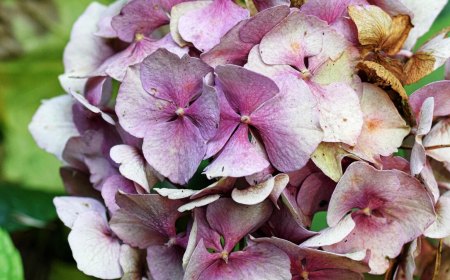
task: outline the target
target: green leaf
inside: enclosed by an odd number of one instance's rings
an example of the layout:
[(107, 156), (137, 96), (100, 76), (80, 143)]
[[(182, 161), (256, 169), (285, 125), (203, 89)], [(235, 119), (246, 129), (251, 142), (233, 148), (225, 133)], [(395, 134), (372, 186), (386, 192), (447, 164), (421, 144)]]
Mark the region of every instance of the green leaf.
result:
[(23, 275), (23, 271), (21, 258), (19, 253), (13, 244), (7, 232), (0, 228), (0, 279), (17, 280), (24, 279)]
[(55, 194), (35, 190), (20, 188), (19, 186), (10, 184), (0, 183), (0, 227), (2, 227), (8, 231), (13, 231), (32, 227), (41, 228), (46, 226), (49, 221), (56, 219), (57, 215), (52, 201), (55, 196)]

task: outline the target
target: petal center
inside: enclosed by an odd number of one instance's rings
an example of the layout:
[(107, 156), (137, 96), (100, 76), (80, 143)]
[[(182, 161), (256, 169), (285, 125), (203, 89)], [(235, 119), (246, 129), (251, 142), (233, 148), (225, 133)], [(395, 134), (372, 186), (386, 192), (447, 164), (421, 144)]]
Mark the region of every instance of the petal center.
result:
[(240, 119), (241, 123), (248, 124), (249, 124), (251, 120), (250, 117), (251, 116), (243, 115)]
[(175, 112), (177, 116), (182, 117), (184, 116), (185, 112), (183, 108), (179, 107)]

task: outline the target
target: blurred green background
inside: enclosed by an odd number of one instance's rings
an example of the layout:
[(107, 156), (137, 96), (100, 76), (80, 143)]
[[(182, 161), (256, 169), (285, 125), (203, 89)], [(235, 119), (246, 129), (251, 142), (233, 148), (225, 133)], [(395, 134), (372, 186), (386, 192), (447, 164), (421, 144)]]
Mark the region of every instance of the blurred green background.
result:
[[(64, 192), (59, 175), (59, 162), (52, 156), (39, 149), (32, 139), (27, 127), (42, 99), (46, 99), (63, 93), (58, 81), (57, 76), (63, 72), (62, 57), (63, 49), (69, 38), (71, 27), (73, 23), (91, 1), (87, 0), (0, 0), (0, 280), (31, 279), (91, 279), (77, 271), (67, 244), (67, 230), (56, 218), (51, 198)], [(450, 4), (439, 17), (430, 32), (420, 40), (419, 44), (440, 30), (450, 25)], [(442, 68), (407, 89), (410, 93), (419, 87), (432, 81), (444, 78)], [(314, 221), (314, 230), (326, 226), (322, 213)], [(113, 1), (104, 0), (99, 2), (107, 4)]]

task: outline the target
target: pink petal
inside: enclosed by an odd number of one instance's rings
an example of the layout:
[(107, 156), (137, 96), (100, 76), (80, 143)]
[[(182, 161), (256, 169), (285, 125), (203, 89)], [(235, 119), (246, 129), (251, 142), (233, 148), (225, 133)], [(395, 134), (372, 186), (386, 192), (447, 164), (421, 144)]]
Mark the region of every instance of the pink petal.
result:
[(364, 120), (363, 128), (355, 146), (346, 150), (364, 159), (377, 162), (379, 155), (388, 156), (397, 151), (397, 148), (402, 144), (403, 140), (410, 130), (403, 118), (400, 115), (386, 92), (371, 84), (363, 83), (363, 95), (361, 101), (361, 108), (363, 112)]
[(324, 32), (327, 26), (326, 22), (319, 19), (314, 16), (308, 16), (296, 11), (294, 11), (263, 38), (260, 45), (260, 50), (263, 61), (268, 64), (282, 64), (294, 66), (301, 71), (306, 69), (304, 58), (314, 56), (319, 54), (322, 48)]
[(74, 124), (72, 117), (72, 107), (74, 103), (73, 99), (68, 95), (62, 95), (48, 100), (44, 100), (41, 105), (35, 113), (31, 122), (29, 125), (29, 130), (33, 137), (39, 147), (52, 154), (62, 161), (62, 154), (67, 141), (72, 137), (80, 135)]
[(141, 65), (141, 77), (143, 88), (153, 96), (168, 101), (172, 102), (178, 107), (185, 108), (192, 99), (201, 91), (202, 85), (202, 80), (208, 73), (212, 72), (212, 68), (199, 59), (186, 55), (181, 59), (176, 55), (164, 49), (159, 49), (145, 59)]
[(69, 244), (71, 248), (73, 256), (77, 264), (78, 269), (84, 273), (98, 278), (107, 279), (113, 279), (122, 277), (122, 270), (119, 262), (121, 246), (118, 239), (113, 236), (105, 217), (94, 211), (89, 211), (80, 214), (73, 224), (73, 228), (68, 237)]
[(63, 222), (66, 227), (72, 228), (79, 215), (85, 212), (92, 211), (97, 213), (106, 219), (106, 210), (104, 206), (97, 200), (91, 198), (83, 197), (55, 197), (53, 200), (59, 219)]
[(342, 0), (332, 1), (314, 0), (310, 0), (301, 6), (300, 11), (301, 11), (308, 15), (314, 15), (320, 19), (326, 21), (329, 25), (337, 21), (341, 18), (348, 15), (347, 9), (351, 5), (360, 5), (369, 4), (364, 0)]
[(269, 162), (264, 157), (249, 141), (248, 136), (248, 127), (245, 125), (240, 125), (231, 137), (225, 146), (211, 164), (205, 168), (204, 172), (208, 178), (221, 177), (241, 177), (253, 174), (260, 171), (269, 166)]
[(423, 87), (416, 91), (411, 95), (409, 99), (409, 103), (412, 109), (415, 113), (417, 117), (418, 116), (423, 103), (427, 98), (432, 97), (434, 98), (434, 117), (437, 117), (450, 115), (450, 81), (439, 81), (431, 83)]
[(140, 75), (138, 68), (133, 67), (128, 70), (125, 78), (119, 89), (116, 105), (116, 111), (120, 124), (127, 132), (136, 137), (143, 138), (148, 130), (157, 123), (170, 120), (170, 119), (177, 108), (166, 101), (154, 97), (147, 93), (141, 86)]
[[(369, 262), (373, 274), (383, 274), (389, 266), (389, 262), (386, 258), (394, 258), (399, 255), (404, 244), (413, 240), (422, 234), (427, 227), (433, 222), (435, 216), (432, 201), (427, 192), (419, 181), (413, 177), (403, 172), (394, 170), (380, 171), (363, 162), (357, 162), (350, 165), (337, 185), (330, 202), (327, 218), (328, 224), (333, 227), (352, 209), (360, 209), (345, 217), (351, 216), (356, 225), (351, 233), (341, 242), (331, 246), (325, 249), (340, 253), (347, 253), (367, 249), (371, 249), (371, 256)], [(392, 242), (386, 243), (387, 238)]]
[(209, 5), (200, 9), (188, 12), (181, 17), (180, 16), (178, 27), (180, 34), (185, 41), (192, 42), (196, 48), (203, 52), (208, 51), (213, 47), (219, 43), (221, 37), (240, 21), (249, 17), (249, 11), (240, 7), (231, 1), (225, 0), (215, 0)]
[(165, 24), (169, 23), (169, 18), (167, 14), (168, 10), (165, 10), (160, 1), (144, 0), (133, 0), (123, 7), (119, 15), (113, 17), (111, 24), (116, 31), (119, 38), (124, 41), (128, 42), (132, 42), (137, 34), (141, 34), (147, 36), (151, 34), (155, 29)]
[(116, 196), (116, 202), (120, 208), (112, 216), (110, 223), (112, 229), (123, 241), (132, 246), (144, 249), (152, 245), (160, 245), (164, 244), (171, 238), (176, 236), (175, 222), (181, 215), (176, 209), (183, 203), (180, 201), (167, 199), (155, 194), (141, 195), (127, 195), (118, 193)]
[(181, 57), (189, 52), (187, 48), (180, 48), (172, 39), (170, 35), (168, 35), (158, 40), (153, 40), (146, 37), (129, 45), (126, 49), (108, 58), (100, 67), (96, 72), (97, 75), (107, 75), (119, 81), (123, 81), (128, 68), (131, 66), (141, 63), (145, 58), (160, 48), (163, 48)]

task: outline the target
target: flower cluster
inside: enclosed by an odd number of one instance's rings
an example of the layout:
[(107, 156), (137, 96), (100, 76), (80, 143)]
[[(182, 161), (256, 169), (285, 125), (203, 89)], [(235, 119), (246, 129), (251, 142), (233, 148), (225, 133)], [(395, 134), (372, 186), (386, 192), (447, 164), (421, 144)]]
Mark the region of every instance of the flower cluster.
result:
[[(418, 38), (426, 33), (447, 1), (383, 0), (250, 0), (246, 1), (218, 0), (195, 1), (177, 0), (119, 0), (109, 6), (92, 3), (74, 25), (64, 56), (65, 73), (60, 76), (61, 86), (68, 93), (43, 102), (29, 127), (38, 145), (62, 160), (61, 176), (69, 196), (54, 199), (59, 218), (71, 229), (68, 240), (79, 269), (89, 275), (105, 279), (319, 279), (362, 279), (364, 273), (393, 275), (397, 279), (408, 279), (431, 272), (414, 261), (430, 250), (420, 250), (430, 239), (441, 239), (450, 246), (450, 159), (450, 81), (444, 80), (427, 85), (408, 97), (404, 88), (444, 65), (450, 56), (450, 41), (445, 30), (414, 50)], [(315, 233), (311, 227), (315, 214), (326, 210), (327, 228)], [(406, 153), (395, 155), (400, 147)]]

